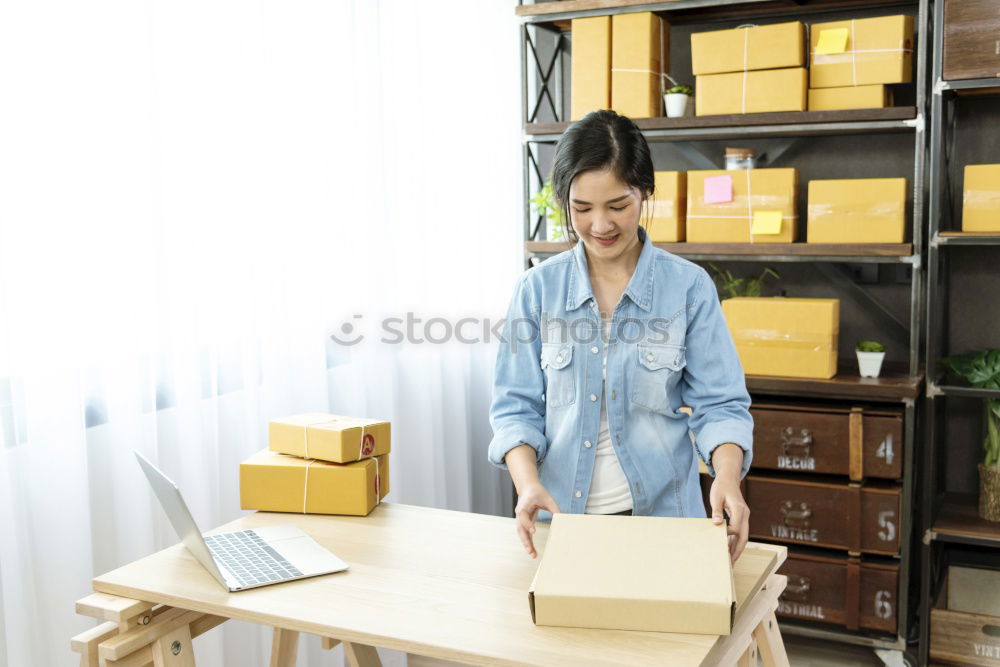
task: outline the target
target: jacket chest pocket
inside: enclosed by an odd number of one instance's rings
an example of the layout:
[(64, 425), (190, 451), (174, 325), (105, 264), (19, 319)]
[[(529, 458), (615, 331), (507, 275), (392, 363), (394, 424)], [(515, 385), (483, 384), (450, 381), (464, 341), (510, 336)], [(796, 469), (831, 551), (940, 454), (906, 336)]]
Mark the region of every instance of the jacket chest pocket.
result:
[(669, 412), (669, 390), (678, 382), (686, 363), (685, 354), (686, 346), (663, 344), (638, 344), (637, 349), (637, 361), (632, 371), (633, 379), (631, 393), (631, 401), (656, 412)]
[(541, 356), (541, 366), (546, 374), (546, 405), (555, 408), (567, 406), (575, 402), (576, 394), (576, 385), (575, 370), (572, 363), (573, 347), (572, 343), (542, 343)]

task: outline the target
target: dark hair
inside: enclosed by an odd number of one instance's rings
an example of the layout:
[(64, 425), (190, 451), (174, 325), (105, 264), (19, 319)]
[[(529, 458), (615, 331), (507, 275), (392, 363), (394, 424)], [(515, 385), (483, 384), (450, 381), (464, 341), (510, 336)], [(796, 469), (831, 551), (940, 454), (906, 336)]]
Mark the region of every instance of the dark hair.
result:
[(574, 242), (578, 240), (570, 218), (569, 201), (570, 186), (577, 175), (590, 170), (611, 170), (620, 181), (639, 190), (643, 202), (653, 193), (655, 185), (653, 164), (648, 144), (644, 136), (632, 120), (610, 109), (590, 112), (567, 129), (557, 144), (551, 176), (553, 194), (562, 212), (567, 236)]

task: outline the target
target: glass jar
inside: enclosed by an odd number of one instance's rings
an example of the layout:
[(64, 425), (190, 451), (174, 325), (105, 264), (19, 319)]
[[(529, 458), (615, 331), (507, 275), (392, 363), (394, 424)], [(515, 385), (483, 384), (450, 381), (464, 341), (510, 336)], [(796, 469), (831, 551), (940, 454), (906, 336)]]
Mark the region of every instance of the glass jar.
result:
[(734, 170), (753, 169), (756, 165), (756, 154), (753, 149), (743, 148), (725, 148), (725, 170)]

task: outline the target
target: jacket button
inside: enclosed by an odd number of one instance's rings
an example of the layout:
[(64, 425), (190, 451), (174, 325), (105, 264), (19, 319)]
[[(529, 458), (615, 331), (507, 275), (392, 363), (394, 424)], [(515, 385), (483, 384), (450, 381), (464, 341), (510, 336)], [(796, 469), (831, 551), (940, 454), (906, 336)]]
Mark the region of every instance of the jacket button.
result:
[(647, 360), (652, 361), (654, 360), (654, 356), (653, 353), (647, 353)]
[(614, 389), (612, 389), (611, 394), (611, 399), (614, 400), (616, 399), (616, 390)]
[(585, 449), (586, 448), (591, 448), (592, 446), (592, 442), (588, 440), (584, 442)]
[(562, 354), (558, 354), (556, 357), (556, 361), (558, 362), (561, 362), (563, 358)]
[(576, 491), (574, 495), (575, 495), (576, 498), (580, 498), (582, 495), (583, 494), (579, 491)]
[(597, 397), (595, 394), (591, 394), (590, 396), (590, 400), (593, 402), (595, 402), (597, 401)]
[(598, 347), (594, 346), (592, 346), (591, 351), (593, 354), (597, 354), (599, 351)]

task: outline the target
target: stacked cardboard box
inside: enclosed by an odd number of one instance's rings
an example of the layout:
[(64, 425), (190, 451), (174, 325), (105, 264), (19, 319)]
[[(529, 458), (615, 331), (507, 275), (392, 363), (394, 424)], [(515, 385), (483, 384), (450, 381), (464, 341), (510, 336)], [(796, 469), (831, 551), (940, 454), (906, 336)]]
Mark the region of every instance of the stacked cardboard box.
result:
[(905, 212), (907, 179), (903, 178), (879, 178), (875, 179), (816, 180), (808, 182), (808, 195), (807, 243), (903, 243), (905, 238)]
[(912, 80), (912, 59), (913, 17), (904, 15), (819, 23), (811, 25), (810, 42), (809, 110), (832, 110), (887, 107), (892, 104), (891, 91), (886, 84), (907, 83)]
[(652, 242), (683, 242), (686, 237), (685, 221), (686, 217), (686, 172), (658, 171), (654, 173), (655, 185), (653, 196), (647, 203), (647, 207), (642, 216), (642, 220), (647, 220), (647, 228)]
[(662, 74), (668, 69), (669, 51), (669, 25), (651, 11), (610, 16), (600, 16), (572, 20), (572, 68), (571, 117), (575, 122), (591, 111), (610, 108), (633, 119), (662, 116)]
[(269, 449), (259, 452), (242, 463), (240, 467), (241, 508), (253, 510), (326, 514), (367, 515), (389, 491), (390, 423), (385, 421), (363, 419), (320, 413), (311, 413), (271, 421), (269, 427)]
[(804, 111), (807, 107), (807, 76), (804, 52), (804, 26), (799, 21), (765, 26), (743, 27), (734, 29), (691, 34), (692, 69), (696, 77), (696, 115), (712, 115), (787, 111)]
[(969, 165), (965, 167), (964, 173), (962, 231), (1000, 233), (1000, 164), (987, 164), (983, 165)]
[(689, 171), (687, 177), (688, 185), (686, 227), (687, 242), (718, 243), (790, 243), (796, 241), (796, 203), (797, 171), (792, 168), (775, 169)]

